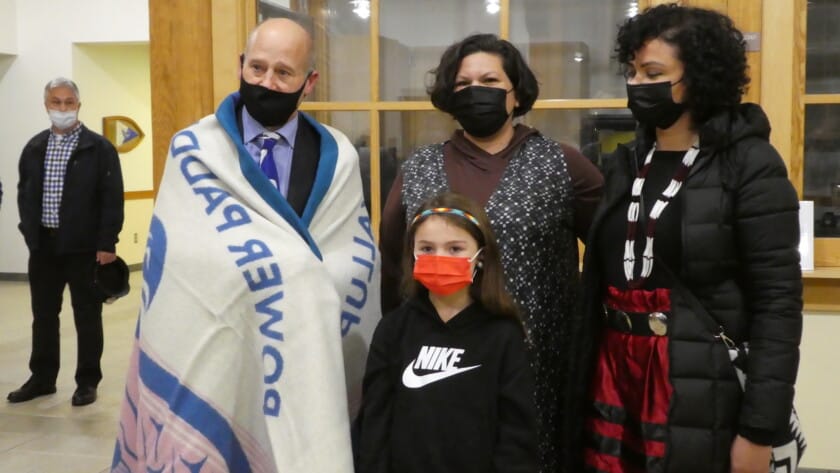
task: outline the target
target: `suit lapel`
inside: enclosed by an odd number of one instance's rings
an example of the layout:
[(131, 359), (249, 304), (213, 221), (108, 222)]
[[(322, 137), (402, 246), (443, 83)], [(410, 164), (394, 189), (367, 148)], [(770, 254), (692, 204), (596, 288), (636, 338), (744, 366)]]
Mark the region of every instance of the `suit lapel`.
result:
[(300, 116), (295, 142), (295, 147), (293, 152), (289, 186), (287, 194), (287, 200), (298, 216), (302, 216), (310, 195), (317, 172), (320, 158), (320, 141), (318, 133), (304, 118)]

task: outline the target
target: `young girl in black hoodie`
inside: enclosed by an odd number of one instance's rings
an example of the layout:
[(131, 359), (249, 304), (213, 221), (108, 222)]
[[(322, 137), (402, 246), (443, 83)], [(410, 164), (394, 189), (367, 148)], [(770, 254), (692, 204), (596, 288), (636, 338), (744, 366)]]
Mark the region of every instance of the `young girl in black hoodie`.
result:
[(404, 288), (409, 300), (381, 320), (373, 336), (364, 379), (362, 409), (358, 420), (357, 473), (536, 472), (536, 419), (533, 376), (526, 355), (524, 332), (514, 303), (506, 291), (498, 248), (486, 215), (479, 205), (458, 194), (444, 193), (422, 204), (407, 230), (404, 259)]

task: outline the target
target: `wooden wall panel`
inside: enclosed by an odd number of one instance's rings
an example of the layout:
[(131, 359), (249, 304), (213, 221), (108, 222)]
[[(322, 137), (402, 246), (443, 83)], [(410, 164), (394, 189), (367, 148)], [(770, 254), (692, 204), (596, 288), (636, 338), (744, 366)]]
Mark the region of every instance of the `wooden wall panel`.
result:
[(256, 23), (256, 1), (242, 0), (211, 0), (212, 42), (213, 78), (214, 104), (218, 104), (233, 91), (238, 90), (239, 84), (239, 56), (244, 49), (248, 33)]
[[(370, 125), (370, 181), (371, 203), (371, 220), (373, 233), (378, 242), (379, 234), (379, 223), (381, 219), (381, 209), (387, 196), (381, 194), (381, 158), (380, 154), (381, 144), (380, 135), (381, 131), (380, 122), (380, 111), (372, 110), (369, 115)], [(370, 32), (370, 101), (380, 101), (380, 27), (380, 0), (371, 0)]]
[(165, 163), (169, 142), (174, 133), (214, 110), (212, 44), (211, 0), (149, 0), (152, 114), (153, 144), (153, 176), (154, 190), (158, 189)]
[(330, 85), (332, 78), (330, 69), (328, 24), (329, 20), (329, 9), (324, 0), (310, 0), (308, 13), (313, 19), (315, 28), (313, 42), (315, 49), (315, 67), (319, 73), (318, 82), (313, 92), (313, 96), (306, 99), (312, 101), (327, 101), (331, 98), (329, 96)]
[(732, 0), (727, 2), (727, 8), (724, 12), (735, 22), (736, 27), (745, 34), (756, 33), (761, 40), (761, 49), (757, 51), (747, 52), (748, 72), (751, 79), (748, 90), (743, 98), (744, 102), (760, 103), (761, 97), (762, 69), (762, 53), (766, 51), (762, 31), (763, 18), (762, 13), (762, 0)]
[(795, 133), (792, 117), (794, 113), (793, 105), (796, 98), (795, 74), (791, 73), (794, 69), (796, 51), (789, 38), (794, 34), (794, 25), (791, 19), (795, 14), (793, 3), (788, 0), (766, 0), (763, 11), (763, 29), (774, 33), (762, 35), (762, 72), (765, 77), (760, 86), (761, 92), (759, 101), (767, 114), (772, 128), (770, 139), (772, 144), (782, 156), (790, 171), (790, 177), (797, 189), (801, 191), (801, 169), (797, 178), (794, 171), (797, 167), (802, 168), (794, 159), (796, 146), (802, 146), (792, 141)]
[(508, 40), (510, 39), (510, 0), (501, 0), (500, 5), (499, 22), (499, 37)]
[[(728, 13), (728, 4), (733, 3), (726, 0), (686, 0), (678, 3), (687, 6), (710, 9), (718, 11), (722, 13)], [(746, 0), (735, 0), (737, 2), (744, 1)]]
[(642, 4), (641, 1), (639, 5), (641, 10), (648, 6), (652, 7), (653, 6), (662, 5), (660, 4), (676, 3), (682, 5), (686, 5), (688, 2), (684, 0), (647, 0), (646, 4)]
[(840, 239), (836, 238), (815, 238), (814, 245), (814, 252), (815, 258), (814, 263), (816, 267), (840, 267), (840, 243)]
[(840, 312), (840, 280), (840, 276), (836, 276), (818, 279), (814, 278), (804, 280), (803, 297), (805, 311), (821, 311)]
[[(803, 97), (805, 93), (806, 71), (807, 16), (807, 0), (794, 0), (793, 21), (793, 58), (792, 67), (789, 72), (792, 77), (791, 120), (791, 142), (790, 165), (790, 176), (801, 198), (804, 184), (804, 118), (805, 108)], [(780, 2), (786, 0), (774, 0)]]

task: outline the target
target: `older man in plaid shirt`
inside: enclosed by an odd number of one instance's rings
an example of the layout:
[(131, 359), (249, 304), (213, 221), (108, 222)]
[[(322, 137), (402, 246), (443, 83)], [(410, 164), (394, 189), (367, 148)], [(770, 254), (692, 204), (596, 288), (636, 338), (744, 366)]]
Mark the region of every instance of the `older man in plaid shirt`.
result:
[(45, 104), (52, 126), (33, 137), (24, 148), (19, 163), (18, 207), (21, 221), (19, 226), (30, 252), (28, 267), (33, 315), (33, 337), (30, 363), (31, 377), (21, 388), (10, 393), (7, 398), (12, 403), (27, 401), (39, 396), (55, 393), (59, 362), (59, 316), (64, 288), (69, 284), (78, 344), (77, 366), (75, 376), (77, 388), (72, 397), (74, 407), (95, 402), (97, 386), (102, 377), (100, 363), (103, 347), (102, 300), (94, 288), (94, 271), (97, 264), (108, 264), (116, 259), (115, 248), (123, 222), (123, 184), (119, 157), (113, 145), (100, 135), (89, 130), (77, 119), (80, 105), (78, 88), (72, 80), (57, 77), (46, 85), (44, 94)]

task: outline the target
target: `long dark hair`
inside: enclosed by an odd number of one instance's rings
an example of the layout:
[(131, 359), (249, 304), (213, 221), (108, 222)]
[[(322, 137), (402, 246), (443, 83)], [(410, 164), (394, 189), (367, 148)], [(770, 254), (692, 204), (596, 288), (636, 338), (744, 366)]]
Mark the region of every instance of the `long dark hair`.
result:
[[(435, 213), (431, 215), (445, 219), (448, 223), (467, 232), (477, 243), (479, 248), (483, 248), (478, 258), (481, 263), (470, 289), (470, 296), (487, 310), (500, 317), (513, 319), (521, 324), (519, 311), (512, 298), (506, 289), (504, 275), (498, 246), (488, 218), (483, 208), (472, 200), (460, 194), (450, 192), (446, 192), (427, 199), (419, 208), (415, 216), (428, 209), (443, 208), (458, 209), (471, 215), (478, 220), (478, 225), (461, 216), (445, 213)], [(406, 296), (413, 297), (428, 293), (428, 290), (413, 278), (414, 254), (414, 238), (417, 230), (426, 218), (420, 218), (409, 226), (406, 234), (403, 257), (403, 290)]]

